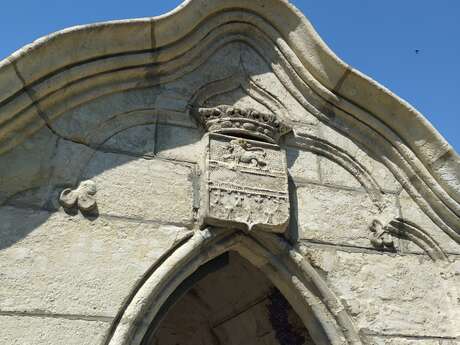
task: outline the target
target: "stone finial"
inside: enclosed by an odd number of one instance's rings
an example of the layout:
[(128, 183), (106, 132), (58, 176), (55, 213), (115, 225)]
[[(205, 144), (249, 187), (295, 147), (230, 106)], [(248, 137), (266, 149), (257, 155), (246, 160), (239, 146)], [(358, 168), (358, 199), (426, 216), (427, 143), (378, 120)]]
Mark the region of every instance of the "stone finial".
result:
[(382, 249), (386, 248), (389, 249), (394, 249), (395, 245), (394, 243), (393, 236), (387, 230), (379, 220), (373, 220), (371, 225), (369, 229), (371, 233), (370, 236), (370, 241), (372, 245), (376, 248)]
[(77, 207), (83, 212), (90, 212), (96, 209), (97, 204), (96, 203), (95, 195), (97, 191), (96, 185), (92, 180), (87, 180), (81, 182), (77, 188), (73, 190), (69, 188), (63, 190), (60, 195), (59, 201), (62, 206), (67, 209)]

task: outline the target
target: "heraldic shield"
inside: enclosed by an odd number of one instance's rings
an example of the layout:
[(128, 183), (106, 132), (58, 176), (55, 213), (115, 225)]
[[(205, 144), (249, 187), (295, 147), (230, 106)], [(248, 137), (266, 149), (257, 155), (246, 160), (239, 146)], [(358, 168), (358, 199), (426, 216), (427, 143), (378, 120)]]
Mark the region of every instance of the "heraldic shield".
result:
[(286, 230), (289, 220), (289, 200), (286, 156), (285, 151), (275, 144), (228, 135), (209, 133), (207, 137), (207, 147), (204, 165), (204, 214), (202, 214), (202, 225), (210, 225), (236, 228), (244, 231), (259, 230), (281, 233)]

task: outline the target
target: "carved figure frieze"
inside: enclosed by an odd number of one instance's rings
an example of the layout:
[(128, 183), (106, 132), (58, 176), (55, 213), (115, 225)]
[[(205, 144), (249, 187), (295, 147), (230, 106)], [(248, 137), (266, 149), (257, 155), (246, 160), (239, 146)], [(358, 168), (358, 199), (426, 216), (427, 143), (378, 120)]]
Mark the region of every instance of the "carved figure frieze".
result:
[(59, 202), (65, 209), (69, 209), (77, 207), (81, 211), (87, 213), (94, 211), (97, 207), (95, 196), (97, 192), (96, 184), (90, 180), (85, 180), (87, 181), (82, 181), (76, 189), (67, 188), (62, 191), (59, 198)]
[(250, 227), (257, 224), (265, 224), (269, 226), (285, 221), (283, 213), (289, 209), (282, 209), (283, 204), (287, 205), (287, 200), (283, 197), (259, 194), (227, 189), (220, 189), (216, 188), (211, 190), (210, 195), (210, 213), (218, 218), (238, 222), (242, 222), (246, 224)]

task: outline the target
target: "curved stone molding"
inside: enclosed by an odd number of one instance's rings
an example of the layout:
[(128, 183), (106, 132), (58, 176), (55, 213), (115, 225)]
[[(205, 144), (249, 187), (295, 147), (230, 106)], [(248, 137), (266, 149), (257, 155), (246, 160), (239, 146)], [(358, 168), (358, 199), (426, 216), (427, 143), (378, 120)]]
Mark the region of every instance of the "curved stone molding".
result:
[(449, 259), (440, 246), (427, 232), (411, 221), (401, 218), (396, 218), (384, 226), (379, 220), (374, 220), (370, 227), (370, 241), (375, 247), (381, 249), (385, 248), (394, 250), (393, 236), (411, 241), (427, 253), (426, 254), (434, 261), (439, 261), (448, 262)]
[(70, 209), (76, 207), (81, 211), (87, 213), (94, 211), (97, 207), (96, 199), (94, 197), (97, 191), (96, 185), (92, 180), (87, 180), (81, 182), (77, 188), (73, 190), (69, 188), (63, 190), (60, 195), (59, 200), (60, 204), (66, 209)]
[(235, 250), (263, 272), (285, 296), (307, 326), (316, 345), (331, 345), (363, 345), (360, 337), (344, 307), (325, 282), (302, 254), (280, 237), (269, 234), (255, 234), (251, 236), (232, 231), (215, 231), (207, 229), (199, 232), (166, 255), (158, 266), (147, 275), (132, 293), (116, 319), (105, 341), (106, 345), (139, 345), (154, 319), (163, 304), (178, 285), (200, 266), (212, 259), (230, 250)]
[(384, 204), (382, 194), (378, 185), (367, 169), (354, 158), (342, 149), (320, 138), (310, 135), (302, 133), (302, 134), (297, 133), (294, 139), (295, 145), (302, 149), (325, 157), (341, 166), (357, 179), (367, 192), (373, 202), (379, 210), (383, 210)]
[[(460, 159), (452, 148), (419, 112), (386, 89), (338, 59), (318, 36), (308, 21), (288, 2), (280, 0), (254, 1), (232, 0), (211, 1), (207, 0), (189, 0), (175, 10), (162, 17), (113, 22), (70, 28), (41, 39), (22, 49), (0, 63), (0, 153), (7, 152), (46, 125), (58, 134), (53, 124), (65, 111), (111, 93), (160, 85), (177, 79), (198, 68), (216, 52), (232, 43), (245, 44), (265, 60), (284, 87), (306, 111), (329, 126), (336, 128), (375, 153), (390, 170), (409, 194), (434, 223), (456, 241), (460, 243)], [(84, 49), (79, 45), (86, 41)]]

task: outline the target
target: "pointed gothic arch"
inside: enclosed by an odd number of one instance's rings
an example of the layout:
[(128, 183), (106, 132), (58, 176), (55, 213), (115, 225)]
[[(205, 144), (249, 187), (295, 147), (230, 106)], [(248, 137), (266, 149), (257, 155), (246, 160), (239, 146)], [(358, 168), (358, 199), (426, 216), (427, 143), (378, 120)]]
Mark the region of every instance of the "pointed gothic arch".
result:
[[(457, 340), (456, 312), (445, 311), (444, 305), (454, 305), (457, 298), (454, 261), (458, 259), (460, 242), (460, 157), (418, 111), (377, 83), (338, 59), (316, 33), (306, 18), (286, 0), (187, 0), (179, 8), (161, 17), (103, 23), (67, 29), (40, 39), (0, 62), (0, 253), (6, 257), (5, 265), (14, 268), (6, 273), (6, 304), (14, 333), (16, 320), (34, 318), (35, 322), (68, 318), (72, 331), (88, 319), (99, 321), (94, 332), (105, 336), (104, 345), (139, 345), (159, 311), (182, 283), (208, 261), (233, 249), (261, 270), (286, 297), (313, 335), (317, 345), (368, 344), (389, 337), (424, 335)], [(387, 323), (393, 323), (393, 310), (400, 321), (415, 309), (412, 316), (424, 322), (385, 329)], [(381, 294), (360, 294), (367, 289), (353, 286), (356, 273), (376, 290), (393, 284)], [(209, 148), (220, 140), (235, 144), (240, 155), (233, 155), (235, 146), (215, 151), (212, 159)], [(324, 276), (313, 256), (329, 259), (332, 255), (338, 267), (326, 267)], [(215, 179), (205, 181), (211, 162), (227, 169)], [(411, 300), (388, 294), (406, 287)], [(17, 278), (16, 267), (30, 267), (29, 273)], [(56, 294), (49, 299), (46, 285), (53, 284)], [(228, 193), (210, 193), (212, 183)], [(252, 173), (258, 177), (243, 185), (242, 180)], [(34, 252), (43, 258), (37, 271)], [(34, 280), (46, 282), (35, 292)], [(260, 153), (244, 157), (241, 149)], [(443, 315), (426, 327), (434, 314)], [(97, 323), (85, 324), (83, 333)], [(74, 276), (82, 278), (75, 288)], [(90, 275), (81, 263), (91, 266)], [(292, 129), (288, 135), (280, 127)], [(89, 217), (84, 212), (98, 210)]]
[(202, 265), (224, 253), (232, 250), (237, 252), (264, 273), (286, 298), (302, 320), (316, 345), (336, 345), (343, 344), (358, 345), (363, 344), (346, 310), (318, 273), (298, 250), (280, 236), (271, 234), (259, 234), (249, 235), (239, 231), (219, 229), (207, 229), (193, 235), (164, 256), (159, 264), (155, 266), (134, 290), (117, 317), (106, 339), (105, 345), (140, 345), (158, 313), (171, 294)]

